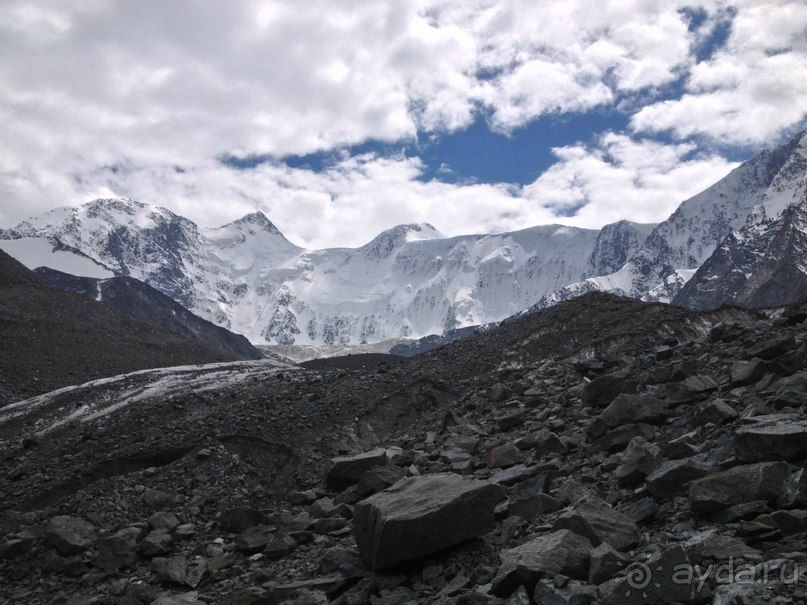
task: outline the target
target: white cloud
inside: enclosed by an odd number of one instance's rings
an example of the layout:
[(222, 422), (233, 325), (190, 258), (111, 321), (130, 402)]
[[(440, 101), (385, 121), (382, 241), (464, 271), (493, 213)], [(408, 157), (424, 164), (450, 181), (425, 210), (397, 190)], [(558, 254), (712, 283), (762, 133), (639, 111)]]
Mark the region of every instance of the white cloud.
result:
[(678, 137), (702, 135), (727, 143), (742, 144), (758, 144), (767, 142), (801, 122), (807, 115), (807, 4), (801, 1), (748, 2), (740, 3), (726, 44), (710, 59), (693, 66), (687, 82), (687, 92), (679, 98), (651, 104), (633, 116), (632, 125), (638, 132), (656, 132), (671, 131)]
[(729, 164), (715, 157), (688, 156), (689, 146), (653, 144), (608, 134), (596, 147), (573, 146), (558, 150), (558, 163), (528, 188), (499, 185), (455, 185), (420, 181), (420, 160), (370, 157), (348, 158), (320, 174), (269, 163), (245, 172), (224, 167), (215, 159), (223, 153), (284, 155), (334, 149), (371, 140), (397, 142), (459, 130), (484, 115), (497, 130), (510, 132), (540, 116), (631, 106), (625, 100), (653, 98), (657, 90), (686, 76), (689, 90), (683, 98), (652, 105), (634, 117), (637, 131), (673, 130), (677, 135), (741, 133), (731, 140), (760, 141), (797, 122), (807, 94), (798, 40), (801, 8), (783, 4), (769, 15), (771, 2), (740, 4), (729, 44), (710, 61), (696, 65), (692, 49), (702, 42), (703, 32), (689, 30), (682, 6), (703, 5), (711, 24), (729, 0), (621, 0), (593, 5), (585, 0), (397, 0), (344, 2), (277, 0), (181, 2), (105, 0), (4, 1), (0, 9), (0, 225), (107, 191), (169, 206), (209, 225), (262, 206), (291, 236), (308, 245), (355, 244), (394, 222), (427, 220), (452, 233), (516, 228), (554, 220), (571, 206), (591, 205), (566, 222), (594, 225), (621, 217), (658, 221), (684, 195), (718, 177)]

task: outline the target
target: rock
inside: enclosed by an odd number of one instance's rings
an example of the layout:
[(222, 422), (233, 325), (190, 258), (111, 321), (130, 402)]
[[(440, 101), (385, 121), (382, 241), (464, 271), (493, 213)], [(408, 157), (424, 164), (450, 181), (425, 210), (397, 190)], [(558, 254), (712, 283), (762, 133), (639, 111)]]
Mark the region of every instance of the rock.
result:
[(553, 526), (553, 531), (568, 529), (586, 538), (595, 546), (607, 542), (617, 549), (622, 550), (632, 547), (640, 541), (640, 535), (637, 525), (623, 514), (615, 510), (598, 498), (588, 497), (576, 504), (572, 510), (565, 512), (558, 517)]
[(142, 495), (142, 499), (145, 505), (153, 509), (165, 508), (173, 505), (175, 498), (173, 495), (163, 491), (152, 489), (146, 489)]
[(640, 423), (657, 425), (662, 423), (666, 420), (668, 413), (665, 403), (658, 399), (633, 394), (621, 393), (601, 413), (599, 417), (608, 429), (631, 423)]
[(630, 423), (608, 430), (603, 437), (599, 438), (597, 442), (601, 448), (610, 453), (614, 453), (623, 450), (634, 437), (641, 437), (649, 441), (655, 437), (656, 432), (653, 426), (642, 423), (638, 424), (634, 423)]
[(84, 552), (98, 540), (94, 525), (80, 518), (69, 516), (57, 516), (50, 519), (44, 530), (48, 542), (61, 554), (67, 556)]
[(700, 375), (690, 376), (684, 380), (684, 387), (689, 394), (698, 395), (719, 389), (719, 385), (715, 379), (710, 376), (698, 374)]
[(235, 543), (236, 549), (247, 554), (253, 554), (262, 551), (268, 543), (274, 531), (273, 527), (265, 525), (257, 525), (244, 530), (236, 536)]
[(537, 514), (558, 510), (561, 506), (557, 500), (548, 494), (548, 478), (544, 475), (538, 475), (519, 484), (510, 496), (508, 507), (509, 514), (518, 516), (528, 521), (532, 520)]
[(668, 498), (686, 493), (686, 488), (689, 483), (706, 475), (710, 472), (711, 466), (700, 459), (692, 457), (678, 460), (673, 460), (662, 464), (646, 478), (646, 485), (651, 494), (658, 498)]
[(637, 501), (626, 503), (622, 506), (621, 511), (623, 514), (635, 523), (643, 523), (651, 519), (656, 515), (658, 508), (656, 501), (650, 497), (645, 497)]
[(383, 466), (375, 466), (364, 473), (357, 486), (357, 493), (360, 498), (364, 498), (389, 487), (399, 480), (404, 477), (404, 471), (398, 466), (392, 464), (388, 464)]
[(622, 456), (622, 460), (614, 474), (620, 486), (631, 486), (639, 483), (659, 465), (661, 459), (659, 446), (648, 443), (643, 437), (636, 437), (631, 440)]
[(643, 563), (637, 562), (628, 566), (626, 577), (618, 580), (609, 586), (601, 605), (638, 605), (662, 603), (700, 603), (708, 592), (708, 586), (701, 586), (698, 576), (683, 547), (675, 546), (655, 555)]
[(331, 466), (326, 475), (326, 481), (329, 486), (338, 490), (343, 490), (350, 486), (359, 482), (364, 474), (370, 469), (375, 466), (384, 466), (387, 462), (386, 449), (379, 448), (374, 450), (363, 453), (350, 456), (337, 457), (331, 460)]
[(788, 465), (783, 462), (766, 462), (735, 467), (728, 470), (708, 475), (693, 482), (690, 488), (690, 507), (694, 513), (709, 513), (737, 504), (759, 500), (775, 502), (783, 496), (785, 480), (788, 474)]
[(184, 593), (176, 595), (168, 595), (162, 596), (153, 601), (150, 605), (206, 605), (205, 602), (198, 599), (198, 592), (192, 592)]
[(762, 561), (762, 553), (748, 546), (741, 539), (721, 534), (714, 530), (708, 530), (697, 534), (686, 541), (684, 545), (690, 560), (694, 563), (699, 564), (707, 560), (725, 561), (734, 558), (742, 558), (748, 561)]
[(149, 525), (154, 529), (163, 529), (169, 531), (171, 531), (180, 525), (180, 521), (174, 513), (168, 512), (157, 512), (148, 519)]
[(257, 510), (245, 507), (238, 507), (224, 510), (220, 516), (219, 521), (224, 529), (230, 532), (238, 533), (255, 526), (268, 523), (268, 518), (264, 514)]
[(742, 360), (734, 362), (730, 369), (730, 376), (732, 384), (736, 386), (741, 386), (755, 383), (762, 379), (767, 371), (767, 363), (761, 359), (756, 358), (749, 361)]
[(507, 469), (499, 470), (490, 475), (489, 482), (501, 485), (510, 486), (528, 479), (540, 473), (540, 469), (536, 466), (527, 466), (523, 464), (518, 464)]
[(502, 415), (495, 417), (495, 421), (500, 431), (507, 431), (524, 423), (527, 417), (527, 410), (523, 408), (520, 408), (513, 411), (508, 412)]
[(753, 425), (741, 428), (736, 431), (734, 443), (737, 459), (743, 462), (753, 462), (777, 460), (794, 460), (804, 458), (807, 454), (807, 422), (803, 421), (777, 422), (769, 422), (761, 421)]
[(141, 542), (140, 547), (141, 553), (148, 557), (170, 553), (173, 549), (173, 539), (169, 531), (163, 528), (159, 528), (152, 531), (145, 536)]
[(494, 524), (494, 507), (504, 496), (504, 488), (491, 483), (464, 479), (456, 475), (440, 473), (428, 476), (404, 479), (392, 487), (358, 503), (354, 511), (354, 533), (359, 552), (364, 560), (375, 569), (391, 566), (399, 562), (419, 558), (487, 533)]
[(750, 357), (756, 357), (767, 361), (783, 355), (796, 347), (795, 339), (791, 336), (781, 336), (759, 344), (751, 348), (748, 353)]
[(710, 423), (718, 425), (728, 422), (737, 418), (738, 414), (731, 406), (721, 399), (715, 399), (702, 405), (693, 418), (694, 425), (702, 426)]
[(622, 553), (614, 549), (611, 545), (603, 541), (600, 545), (592, 549), (590, 553), (590, 564), (588, 582), (591, 584), (600, 584), (612, 578), (623, 569), (625, 568), (629, 561)]
[(523, 569), (530, 573), (539, 575), (544, 574), (561, 574), (577, 579), (586, 580), (588, 576), (589, 559), (592, 546), (589, 540), (566, 529), (561, 529), (534, 539), (520, 546), (501, 553), (501, 558), (504, 564)]
[(142, 529), (138, 527), (128, 527), (120, 530), (111, 535), (98, 540), (97, 546), (99, 554), (98, 559), (99, 567), (108, 572), (116, 571), (122, 567), (126, 567), (135, 561), (138, 550), (138, 540), (142, 533)]
[(486, 455), (485, 460), (486, 464), (491, 468), (503, 468), (512, 466), (518, 463), (521, 459), (521, 452), (514, 444), (506, 444), (494, 448)]
[(266, 557), (270, 559), (280, 558), (292, 553), (299, 543), (293, 537), (288, 534), (280, 532), (282, 533), (276, 533), (268, 542), (263, 552)]
[(782, 506), (790, 508), (799, 506), (800, 507), (807, 506), (807, 469), (798, 469), (786, 479), (784, 487), (784, 493), (779, 503)]
[(602, 375), (587, 383), (583, 389), (582, 394), (582, 400), (584, 405), (588, 407), (600, 408), (604, 408), (610, 404), (619, 394), (627, 391), (628, 381), (628, 372), (625, 370)]
[(323, 551), (320, 561), (319, 568), (321, 573), (328, 575), (334, 573), (338, 573), (346, 578), (353, 578), (363, 576), (364, 570), (361, 559), (357, 552), (340, 547), (331, 547)]
[(303, 491), (294, 491), (290, 493), (288, 498), (290, 503), (294, 505), (298, 505), (309, 504), (313, 502), (317, 499), (317, 495), (315, 490), (307, 490)]

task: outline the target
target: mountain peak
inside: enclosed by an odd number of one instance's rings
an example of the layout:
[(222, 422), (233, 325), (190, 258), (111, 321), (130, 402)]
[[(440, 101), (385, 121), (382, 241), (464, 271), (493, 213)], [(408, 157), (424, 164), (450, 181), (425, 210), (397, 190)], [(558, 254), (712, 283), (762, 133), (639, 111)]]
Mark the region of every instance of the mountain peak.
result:
[(367, 254), (378, 257), (386, 257), (390, 255), (392, 251), (406, 243), (411, 242), (444, 238), (444, 235), (438, 231), (435, 227), (428, 223), (410, 223), (408, 224), (400, 224), (383, 231), (372, 240), (361, 248)]
[(225, 227), (231, 225), (247, 225), (265, 230), (274, 233), (280, 233), (280, 232), (267, 216), (261, 211), (254, 211), (224, 226)]

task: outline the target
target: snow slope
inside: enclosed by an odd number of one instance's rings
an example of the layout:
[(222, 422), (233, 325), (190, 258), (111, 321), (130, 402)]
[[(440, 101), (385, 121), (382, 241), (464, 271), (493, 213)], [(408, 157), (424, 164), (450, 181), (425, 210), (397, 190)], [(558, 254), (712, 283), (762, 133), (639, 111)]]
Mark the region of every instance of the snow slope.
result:
[(656, 226), (639, 249), (618, 271), (567, 285), (538, 302), (537, 308), (542, 308), (593, 290), (601, 290), (648, 300), (670, 302), (695, 272), (713, 253), (724, 239), (744, 226), (752, 213), (761, 214), (770, 219), (778, 217), (787, 206), (804, 198), (807, 149), (807, 130), (794, 137), (791, 141), (772, 150), (763, 151), (741, 165), (711, 187), (682, 203), (668, 219)]
[(378, 235), (363, 247), (304, 250), (289, 242), (264, 214), (254, 213), (219, 228), (201, 229), (192, 222), (165, 209), (125, 199), (96, 200), (78, 207), (60, 208), (28, 220), (3, 233), (5, 238), (46, 237), (76, 249), (120, 274), (144, 281), (203, 317), (262, 344), (349, 344), (442, 333), (449, 329), (501, 320), (518, 312), (565, 285), (606, 270), (615, 270), (640, 246), (653, 226), (621, 222), (600, 231), (555, 225), (546, 225), (509, 233), (445, 237), (430, 224), (399, 225)]

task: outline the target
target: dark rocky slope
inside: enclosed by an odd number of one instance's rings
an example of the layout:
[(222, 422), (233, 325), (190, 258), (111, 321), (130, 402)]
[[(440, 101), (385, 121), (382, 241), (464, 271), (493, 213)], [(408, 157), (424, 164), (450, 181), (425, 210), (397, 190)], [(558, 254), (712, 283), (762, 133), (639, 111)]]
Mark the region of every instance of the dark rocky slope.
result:
[(197, 316), (175, 301), (147, 284), (133, 278), (120, 276), (106, 279), (99, 279), (75, 276), (45, 267), (40, 267), (34, 271), (51, 285), (62, 290), (83, 295), (158, 326), (161, 330), (198, 343), (216, 351), (226, 358), (237, 360), (262, 359), (262, 354), (244, 336), (238, 335)]
[(0, 334), (2, 338), (0, 349), (0, 405), (65, 386), (124, 372), (155, 367), (234, 360), (232, 356), (175, 334), (168, 333), (156, 326), (82, 296), (55, 289), (15, 260), (0, 250)]
[[(763, 314), (729, 308), (703, 313), (604, 295), (588, 295), (416, 357), (356, 369), (288, 367), (266, 361), (175, 373), (142, 374), (50, 395), (0, 411), (1, 492), (0, 601), (95, 603), (468, 603), (790, 603), (806, 598), (807, 484), (802, 471), (807, 462), (805, 308)], [(768, 574), (766, 583), (743, 582), (716, 566), (731, 561), (736, 574)]]

